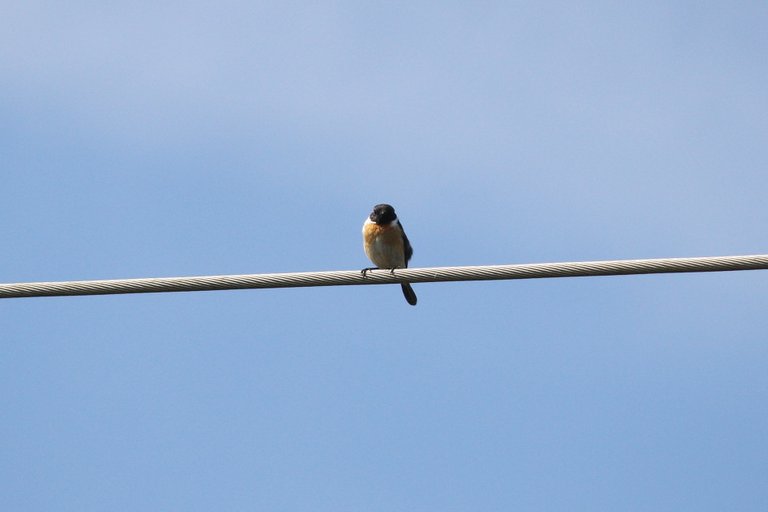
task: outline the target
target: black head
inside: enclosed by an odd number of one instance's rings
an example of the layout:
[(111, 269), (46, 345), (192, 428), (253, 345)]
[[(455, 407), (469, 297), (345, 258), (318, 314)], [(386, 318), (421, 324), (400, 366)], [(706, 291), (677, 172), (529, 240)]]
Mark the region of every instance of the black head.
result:
[(388, 224), (397, 219), (394, 208), (388, 204), (379, 204), (374, 206), (373, 210), (369, 217), (371, 221), (377, 224), (381, 225)]

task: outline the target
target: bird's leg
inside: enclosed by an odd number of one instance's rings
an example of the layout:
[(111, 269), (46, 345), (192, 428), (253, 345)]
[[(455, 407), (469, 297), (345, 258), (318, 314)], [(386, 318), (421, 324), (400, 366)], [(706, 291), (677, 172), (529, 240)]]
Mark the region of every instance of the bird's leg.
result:
[(378, 270), (380, 268), (378, 267), (367, 267), (363, 269), (362, 268), (361, 273), (363, 277), (366, 277), (368, 271), (374, 270)]

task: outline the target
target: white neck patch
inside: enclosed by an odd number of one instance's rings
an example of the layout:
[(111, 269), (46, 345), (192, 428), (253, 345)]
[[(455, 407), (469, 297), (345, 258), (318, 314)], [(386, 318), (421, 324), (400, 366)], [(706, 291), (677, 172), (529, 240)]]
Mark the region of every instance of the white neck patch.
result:
[[(388, 224), (388, 225), (393, 227), (398, 225), (398, 219), (396, 218)], [(371, 217), (367, 217), (364, 223), (364, 225), (371, 224), (376, 224), (369, 218)]]

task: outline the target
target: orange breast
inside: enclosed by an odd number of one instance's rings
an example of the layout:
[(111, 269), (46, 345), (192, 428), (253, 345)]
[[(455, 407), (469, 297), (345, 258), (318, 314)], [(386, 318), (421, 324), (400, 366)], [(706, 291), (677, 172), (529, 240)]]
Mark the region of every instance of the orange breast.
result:
[(366, 253), (369, 258), (377, 267), (384, 268), (390, 268), (405, 267), (404, 249), (402, 236), (398, 228), (387, 225), (383, 226), (371, 223), (367, 223), (364, 227), (363, 231), (364, 247)]

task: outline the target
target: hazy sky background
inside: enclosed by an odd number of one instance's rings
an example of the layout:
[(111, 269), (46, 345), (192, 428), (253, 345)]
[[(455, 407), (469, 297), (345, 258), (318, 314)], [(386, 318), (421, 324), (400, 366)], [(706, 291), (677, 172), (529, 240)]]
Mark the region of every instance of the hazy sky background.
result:
[[(411, 266), (471, 265), (628, 258), (767, 254), (768, 120), (768, 5), (763, 2), (83, 2), (10, 1), (0, 6), (0, 282), (9, 282), (357, 269), (366, 266), (359, 229), (374, 203), (394, 204), (416, 251)], [(500, 510), (765, 511), (768, 507), (768, 273), (754, 272), (415, 285), (420, 305), (409, 308), (396, 285), (7, 300), (0, 301), (0, 507), (4, 510), (42, 511), (163, 510)]]

